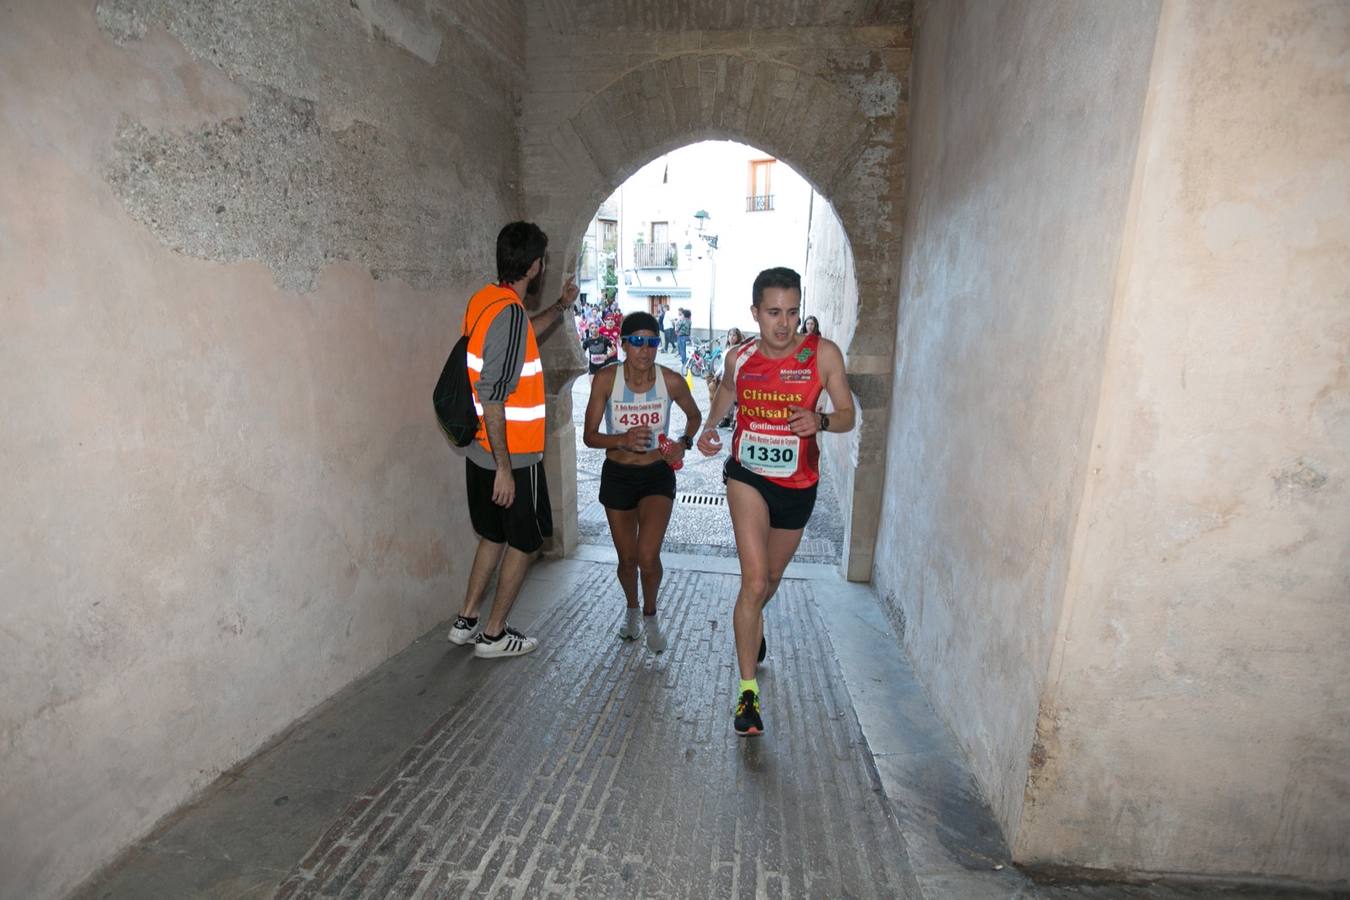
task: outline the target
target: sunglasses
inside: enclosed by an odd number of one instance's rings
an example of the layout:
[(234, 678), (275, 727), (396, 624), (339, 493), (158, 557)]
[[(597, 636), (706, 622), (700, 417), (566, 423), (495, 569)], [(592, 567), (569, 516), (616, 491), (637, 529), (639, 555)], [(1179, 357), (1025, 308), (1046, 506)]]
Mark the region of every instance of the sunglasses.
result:
[(636, 348), (644, 346), (655, 348), (660, 345), (662, 339), (656, 336), (627, 335), (622, 340), (632, 347)]

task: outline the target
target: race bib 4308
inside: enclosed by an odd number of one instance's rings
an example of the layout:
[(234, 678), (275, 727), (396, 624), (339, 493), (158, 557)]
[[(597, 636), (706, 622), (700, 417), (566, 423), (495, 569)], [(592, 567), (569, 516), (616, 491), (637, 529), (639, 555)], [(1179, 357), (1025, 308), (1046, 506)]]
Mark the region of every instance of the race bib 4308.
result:
[(785, 478), (791, 477), (797, 470), (800, 439), (790, 434), (769, 434), (746, 430), (742, 434), (739, 446), (739, 462), (747, 469), (764, 477)]
[(658, 433), (664, 430), (664, 403), (659, 400), (642, 402), (613, 402), (612, 407), (612, 423), (616, 433), (622, 433), (643, 426), (651, 428), (653, 433), (649, 449), (655, 448)]

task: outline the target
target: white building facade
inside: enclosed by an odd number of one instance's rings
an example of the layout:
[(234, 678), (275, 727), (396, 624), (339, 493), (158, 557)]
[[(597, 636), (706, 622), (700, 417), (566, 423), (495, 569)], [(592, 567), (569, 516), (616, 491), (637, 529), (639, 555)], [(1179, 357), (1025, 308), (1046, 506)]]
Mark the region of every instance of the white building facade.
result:
[(589, 226), (577, 268), (579, 285), (588, 303), (603, 302), (606, 270), (613, 267), (617, 301), (623, 312), (655, 311), (663, 301), (673, 310), (690, 309), (695, 336), (720, 335), (733, 326), (752, 333), (756, 328), (750, 312), (752, 283), (762, 269), (783, 265), (805, 274), (810, 223), (822, 200), (790, 166), (746, 145), (729, 142), (704, 142), (678, 149), (643, 166), (603, 203)]

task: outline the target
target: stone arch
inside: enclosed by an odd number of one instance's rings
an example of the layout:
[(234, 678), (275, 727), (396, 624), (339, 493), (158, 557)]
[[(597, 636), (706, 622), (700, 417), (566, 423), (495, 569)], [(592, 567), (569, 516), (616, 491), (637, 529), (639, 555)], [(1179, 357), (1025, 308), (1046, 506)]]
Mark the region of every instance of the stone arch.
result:
[[(853, 390), (859, 401), (863, 424), (858, 446), (871, 448), (855, 469), (864, 474), (849, 486), (851, 512), (846, 547), (847, 573), (854, 580), (870, 579), (880, 493), (874, 489), (883, 475), (895, 324), (895, 287), (897, 283), (899, 200), (901, 150), (896, 139), (895, 116), (869, 114), (867, 98), (826, 77), (769, 57), (721, 52), (695, 52), (658, 59), (622, 73), (579, 102), (531, 141), (527, 130), (525, 207), (565, 251), (560, 259), (575, 259), (586, 223), (598, 205), (641, 166), (665, 152), (700, 140), (736, 140), (768, 152), (792, 166), (834, 206), (847, 234), (858, 273), (859, 317), (870, 321), (847, 346)], [(570, 433), (571, 402), (567, 387), (584, 368), (578, 347), (554, 335), (542, 346), (553, 410), (548, 475), (561, 489), (555, 501), (555, 519), (565, 553), (575, 544), (576, 525), (575, 450)], [(563, 267), (555, 265), (553, 278), (561, 282)]]
[[(790, 164), (821, 194), (832, 199), (842, 193), (837, 182), (854, 169), (876, 127), (852, 98), (825, 79), (781, 62), (720, 53), (682, 55), (641, 66), (616, 78), (553, 128), (546, 144), (564, 160), (573, 178), (563, 206), (562, 234), (575, 235), (601, 201), (643, 165), (673, 149), (703, 140), (733, 140), (755, 146)], [(804, 120), (816, 123), (814, 130), (799, 127)], [(577, 248), (568, 244), (568, 257)]]

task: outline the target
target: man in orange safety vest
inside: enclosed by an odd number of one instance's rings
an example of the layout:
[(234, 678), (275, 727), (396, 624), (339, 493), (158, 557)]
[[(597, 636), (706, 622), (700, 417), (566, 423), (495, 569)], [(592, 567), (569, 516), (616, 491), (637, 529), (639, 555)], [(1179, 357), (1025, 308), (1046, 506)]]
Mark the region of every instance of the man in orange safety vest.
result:
[[(497, 236), (497, 283), (486, 285), (469, 300), (462, 332), (469, 335), (468, 372), (481, 425), (475, 440), (466, 449), (466, 490), (471, 523), (479, 539), (463, 604), (447, 639), (457, 645), (473, 644), (476, 657), (499, 658), (524, 655), (536, 649), (539, 641), (506, 624), (507, 616), (518, 594), (530, 562), (552, 531), (551, 509), (544, 475), (545, 405), (544, 378), (535, 333), (548, 327), (575, 301), (579, 289), (569, 277), (559, 301), (530, 316), (523, 298), (538, 295), (546, 263), (547, 236), (536, 224), (515, 221), (505, 226)], [(483, 621), (478, 614), (487, 586), (500, 563), (499, 580), (489, 616)]]

